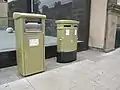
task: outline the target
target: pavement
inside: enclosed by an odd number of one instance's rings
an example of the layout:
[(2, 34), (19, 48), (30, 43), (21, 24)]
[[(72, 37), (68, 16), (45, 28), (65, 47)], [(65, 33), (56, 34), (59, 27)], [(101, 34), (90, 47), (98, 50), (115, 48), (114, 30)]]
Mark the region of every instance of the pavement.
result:
[[(95, 59), (98, 58), (104, 54), (103, 52), (95, 51), (91, 50), (87, 50), (87, 51), (78, 52), (77, 56), (77, 60), (73, 62), (69, 63), (57, 63), (56, 61), (56, 57), (47, 59), (45, 61), (45, 66), (46, 70), (44, 71), (48, 71), (58, 68), (68, 65), (72, 63), (74, 63), (88, 59), (98, 62), (97, 61), (101, 60), (99, 59)], [(4, 68), (0, 69), (0, 85), (3, 84), (8, 83), (21, 79), (25, 78), (23, 77), (19, 74), (19, 73), (17, 69), (17, 66), (11, 66), (13, 67)]]
[[(92, 56), (92, 55), (90, 52), (85, 58), (85, 60), (81, 60), (76, 62), (65, 65), (62, 66), (51, 70), (46, 71), (46, 72), (35, 75), (28, 77), (23, 78), (18, 80), (0, 85), (0, 90), (120, 90), (120, 68), (120, 49), (118, 49), (114, 51), (109, 53), (101, 53), (96, 57), (97, 56)], [(78, 58), (79, 60), (82, 54), (83, 53), (78, 53)], [(86, 53), (83, 55), (87, 55), (87, 51)], [(88, 51), (91, 52), (93, 51)], [(90, 58), (87, 58), (88, 57)]]

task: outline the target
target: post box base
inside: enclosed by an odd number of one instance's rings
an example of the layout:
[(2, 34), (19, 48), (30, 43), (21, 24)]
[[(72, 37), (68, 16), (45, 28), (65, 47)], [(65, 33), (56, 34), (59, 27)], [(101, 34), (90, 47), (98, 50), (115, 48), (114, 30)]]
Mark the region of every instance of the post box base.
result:
[(60, 63), (68, 63), (76, 60), (77, 55), (77, 51), (74, 51), (70, 52), (57, 52), (57, 62)]

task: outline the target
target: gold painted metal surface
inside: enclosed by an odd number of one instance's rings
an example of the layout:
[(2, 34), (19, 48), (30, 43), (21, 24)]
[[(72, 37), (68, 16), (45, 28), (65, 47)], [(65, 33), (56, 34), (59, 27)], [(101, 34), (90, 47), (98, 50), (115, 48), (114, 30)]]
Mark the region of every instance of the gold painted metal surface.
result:
[[(22, 74), (24, 76), (31, 75), (36, 73), (43, 72), (45, 69), (44, 63), (45, 57), (45, 50), (44, 41), (45, 25), (45, 20), (46, 16), (44, 15), (35, 14), (21, 13), (15, 13), (13, 14), (15, 25), (16, 42), (17, 55), (17, 59), (18, 69), (21, 75)], [(29, 20), (29, 22), (33, 20), (34, 22), (34, 18), (35, 19), (39, 21), (41, 18), (41, 24), (35, 23), (32, 22), (29, 26), (28, 23), (25, 22), (28, 20)], [(39, 25), (41, 26), (38, 26)]]
[(70, 20), (58, 20), (57, 22), (56, 20), (57, 26), (57, 44), (58, 42), (57, 51), (60, 52), (67, 52), (76, 51), (77, 49), (77, 34), (78, 26), (79, 22), (78, 21)]

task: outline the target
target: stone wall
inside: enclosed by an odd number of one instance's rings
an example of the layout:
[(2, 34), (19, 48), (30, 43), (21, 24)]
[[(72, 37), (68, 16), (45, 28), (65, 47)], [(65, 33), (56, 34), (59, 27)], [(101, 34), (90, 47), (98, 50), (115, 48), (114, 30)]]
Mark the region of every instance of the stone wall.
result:
[(120, 16), (118, 14), (117, 24), (120, 26)]
[(8, 18), (6, 17), (0, 17), (0, 30), (6, 29), (8, 26)]
[(3, 2), (1, 2), (0, 5), (0, 31), (2, 29), (6, 29), (8, 26), (8, 7), (7, 3)]

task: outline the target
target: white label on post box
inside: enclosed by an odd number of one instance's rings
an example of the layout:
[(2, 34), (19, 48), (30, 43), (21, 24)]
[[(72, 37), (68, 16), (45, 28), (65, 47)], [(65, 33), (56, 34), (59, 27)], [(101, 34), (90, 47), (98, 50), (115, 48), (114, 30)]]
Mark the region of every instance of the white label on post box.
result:
[(31, 47), (40, 45), (39, 44), (39, 39), (30, 39), (29, 42), (29, 46)]
[(66, 31), (66, 35), (70, 35), (70, 30), (68, 28)]
[(77, 30), (75, 30), (75, 35), (77, 35)]

